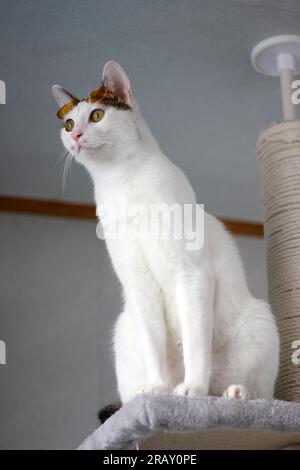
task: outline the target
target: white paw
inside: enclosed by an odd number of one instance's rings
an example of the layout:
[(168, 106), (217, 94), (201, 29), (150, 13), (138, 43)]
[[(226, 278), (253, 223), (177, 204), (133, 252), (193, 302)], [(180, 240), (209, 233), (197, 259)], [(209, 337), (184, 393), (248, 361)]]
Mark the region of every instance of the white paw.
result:
[(166, 385), (162, 384), (145, 384), (139, 391), (140, 394), (144, 393), (159, 394), (167, 394), (171, 392), (171, 388)]
[(242, 385), (238, 385), (234, 384), (228, 387), (223, 394), (223, 397), (227, 398), (240, 399), (244, 400), (249, 399), (249, 393), (246, 388)]
[(183, 382), (174, 387), (173, 394), (177, 395), (190, 396), (190, 397), (203, 396), (207, 395), (207, 394), (204, 389), (198, 386), (197, 386)]

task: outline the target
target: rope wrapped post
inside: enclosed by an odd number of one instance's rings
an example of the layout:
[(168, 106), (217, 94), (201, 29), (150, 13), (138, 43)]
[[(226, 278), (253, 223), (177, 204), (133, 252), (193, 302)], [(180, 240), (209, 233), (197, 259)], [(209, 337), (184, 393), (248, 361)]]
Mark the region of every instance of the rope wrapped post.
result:
[(300, 401), (300, 366), (295, 349), (299, 348), (300, 340), (300, 121), (296, 121), (295, 107), (292, 101), (292, 83), (295, 74), (300, 72), (300, 36), (289, 35), (269, 38), (258, 44), (253, 50), (251, 56), (252, 64), (257, 71), (266, 75), (280, 77), (283, 118), (284, 122), (273, 124), (267, 129), (262, 131), (257, 144), (257, 156), (260, 162), (261, 176), (262, 199), (264, 215), (264, 225), (266, 246), (269, 298), (273, 312), (276, 317), (281, 341), (280, 368), (276, 386), (275, 395), (279, 399), (291, 401)]
[(276, 316), (281, 342), (280, 369), (275, 392), (276, 397), (283, 400), (300, 401), (300, 366), (293, 359), (295, 345), (299, 344), (300, 336), (300, 121), (291, 121), (276, 124), (263, 131), (258, 139), (257, 155), (260, 162), (262, 195), (267, 261), (269, 297), (273, 312)]

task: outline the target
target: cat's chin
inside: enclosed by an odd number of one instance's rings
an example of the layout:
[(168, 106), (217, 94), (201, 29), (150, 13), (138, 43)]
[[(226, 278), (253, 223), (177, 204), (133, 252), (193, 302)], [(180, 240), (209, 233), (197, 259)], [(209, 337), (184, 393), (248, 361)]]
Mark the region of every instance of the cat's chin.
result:
[(71, 152), (76, 161), (80, 163), (84, 163), (86, 161), (94, 158), (99, 155), (100, 151), (101, 153), (101, 148), (95, 148), (81, 147), (77, 149), (72, 151)]
[(106, 144), (95, 147), (78, 147), (80, 148), (70, 150), (70, 152), (74, 158), (76, 162), (77, 162), (89, 169), (91, 164), (95, 164), (107, 162), (110, 162), (114, 160), (114, 152), (112, 152)]

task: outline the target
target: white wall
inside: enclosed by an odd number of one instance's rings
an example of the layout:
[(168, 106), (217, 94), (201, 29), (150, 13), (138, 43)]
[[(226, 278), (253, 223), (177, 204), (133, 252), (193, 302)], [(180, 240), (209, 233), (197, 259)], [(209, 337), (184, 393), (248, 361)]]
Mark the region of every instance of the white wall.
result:
[(265, 249), (265, 244), (263, 239), (250, 237), (235, 237), (243, 260), (250, 289), (254, 296), (267, 300), (268, 296), (267, 289), (266, 262)]
[[(81, 99), (100, 84), (102, 68), (107, 60), (114, 59), (123, 64), (130, 77), (134, 93), (139, 102), (141, 109), (161, 147), (171, 159), (185, 171), (195, 189), (198, 201), (204, 202), (208, 210), (223, 216), (256, 220), (261, 218), (261, 203), (259, 189), (259, 165), (255, 155), (255, 146), (259, 132), (272, 121), (281, 119), (281, 106), (278, 80), (263, 77), (255, 71), (250, 62), (250, 51), (255, 44), (269, 36), (280, 34), (298, 34), (300, 21), (300, 0), (129, 0), (60, 0), (26, 1), (0, 0), (0, 47), (1, 79), (7, 83), (7, 104), (1, 107), (1, 153), (0, 194), (41, 198), (62, 199), (61, 181), (57, 161), (63, 149), (59, 136), (59, 122), (56, 117), (57, 106), (52, 96), (51, 85), (58, 82)], [(65, 191), (66, 200), (93, 202), (92, 187), (86, 172), (74, 163)], [(16, 108), (19, 117), (16, 125)]]
[[(95, 222), (58, 218), (5, 214), (0, 215), (0, 339), (6, 341), (7, 365), (0, 365), (0, 448), (74, 448), (97, 424), (97, 409), (117, 399), (115, 381), (110, 349), (111, 328), (120, 308), (120, 289), (110, 265), (104, 244), (95, 237)], [(259, 239), (238, 238), (252, 291), (257, 296), (266, 298), (266, 286), (263, 241)]]

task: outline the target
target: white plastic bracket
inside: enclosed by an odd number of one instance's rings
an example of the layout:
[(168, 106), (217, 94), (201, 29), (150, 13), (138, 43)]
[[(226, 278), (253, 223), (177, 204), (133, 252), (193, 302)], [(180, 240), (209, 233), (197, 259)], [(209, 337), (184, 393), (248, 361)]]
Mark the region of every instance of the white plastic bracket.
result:
[(295, 106), (292, 101), (292, 84), (295, 75), (300, 73), (300, 36), (292, 35), (283, 35), (269, 38), (257, 44), (253, 49), (251, 55), (251, 61), (254, 68), (259, 72), (266, 75), (280, 77), (283, 119), (287, 121), (296, 119), (296, 113)]

